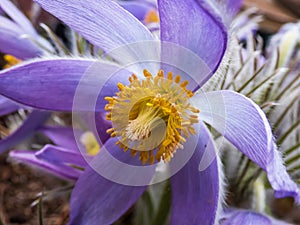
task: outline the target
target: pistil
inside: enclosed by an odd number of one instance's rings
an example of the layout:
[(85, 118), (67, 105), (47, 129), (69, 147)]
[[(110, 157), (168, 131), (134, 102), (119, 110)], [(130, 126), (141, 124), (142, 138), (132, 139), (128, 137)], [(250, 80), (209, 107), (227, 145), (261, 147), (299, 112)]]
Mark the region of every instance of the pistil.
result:
[(112, 121), (113, 127), (106, 131), (113, 137), (118, 137), (119, 141), (117, 143), (125, 152), (129, 150), (134, 157), (139, 151), (139, 158), (143, 164), (148, 162), (152, 165), (155, 161), (162, 161), (169, 162), (178, 149), (182, 149), (184, 144), (189, 136), (195, 134), (194, 124), (198, 122), (198, 116), (199, 110), (190, 105), (189, 100), (193, 95), (192, 91), (185, 89), (189, 82), (185, 81), (180, 83), (181, 78), (177, 75), (173, 80), (173, 74), (169, 73), (165, 76), (161, 69), (154, 77), (148, 70), (143, 71), (145, 79), (141, 80), (134, 74), (129, 78), (129, 86), (119, 83), (118, 86), (119, 92), (114, 96), (105, 98), (108, 102), (105, 108), (108, 112), (106, 119)]

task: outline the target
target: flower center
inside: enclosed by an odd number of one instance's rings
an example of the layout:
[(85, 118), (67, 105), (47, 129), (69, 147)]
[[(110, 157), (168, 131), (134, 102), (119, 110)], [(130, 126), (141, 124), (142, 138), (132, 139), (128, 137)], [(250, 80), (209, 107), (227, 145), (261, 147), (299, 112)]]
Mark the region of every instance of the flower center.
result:
[(145, 79), (139, 80), (135, 74), (128, 78), (130, 82), (129, 86), (119, 83), (118, 86), (119, 92), (113, 97), (106, 97), (105, 99), (108, 103), (105, 108), (108, 112), (106, 119), (112, 121), (113, 127), (106, 131), (113, 137), (120, 137), (117, 143), (125, 152), (129, 150), (133, 157), (139, 152), (139, 158), (143, 164), (148, 162), (152, 165), (155, 161), (162, 161), (169, 162), (178, 148), (182, 148), (188, 137), (195, 134), (194, 124), (198, 122), (198, 116), (199, 110), (190, 105), (189, 100), (193, 95), (192, 91), (186, 89), (187, 81), (180, 82), (180, 76), (173, 77), (171, 71), (164, 77), (164, 72), (161, 70), (154, 76), (146, 70), (143, 71)]
[(149, 10), (145, 16), (144, 21), (146, 23), (157, 23), (159, 22), (159, 18), (158, 13), (156, 10), (152, 9), (150, 10)]

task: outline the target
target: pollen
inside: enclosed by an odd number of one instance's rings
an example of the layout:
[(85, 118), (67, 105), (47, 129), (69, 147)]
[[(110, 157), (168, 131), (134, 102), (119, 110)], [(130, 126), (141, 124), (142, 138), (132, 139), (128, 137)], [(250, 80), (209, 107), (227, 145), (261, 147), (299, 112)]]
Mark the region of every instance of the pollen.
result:
[(159, 17), (157, 11), (153, 9), (152, 9), (148, 11), (144, 18), (144, 22), (147, 23), (158, 23), (159, 21)]
[(5, 55), (3, 56), (5, 57), (3, 57), (6, 62), (6, 64), (2, 67), (6, 69), (7, 68), (9, 68), (16, 65), (17, 64), (21, 62), (21, 60), (11, 55), (7, 54)]
[(100, 146), (97, 141), (96, 138), (92, 132), (88, 131), (84, 133), (83, 133), (81, 137), (80, 136), (80, 141), (84, 146), (86, 149), (87, 154), (93, 156), (97, 155), (100, 150)]
[(193, 96), (193, 92), (186, 89), (188, 81), (180, 82), (181, 78), (179, 75), (174, 76), (170, 71), (166, 76), (163, 70), (159, 70), (155, 77), (146, 69), (143, 71), (144, 79), (139, 79), (134, 73), (129, 78), (129, 86), (120, 83), (117, 85), (119, 90), (114, 97), (106, 97), (107, 104), (104, 108), (108, 111), (106, 119), (111, 121), (113, 126), (106, 131), (113, 137), (118, 137), (116, 144), (120, 146), (125, 152), (129, 151), (134, 158), (137, 154), (143, 165), (147, 163), (152, 164), (156, 161), (160, 161), (169, 162), (178, 149), (182, 149), (184, 144), (188, 138), (196, 133), (193, 125), (198, 122), (198, 114), (200, 111), (189, 104), (189, 99)]

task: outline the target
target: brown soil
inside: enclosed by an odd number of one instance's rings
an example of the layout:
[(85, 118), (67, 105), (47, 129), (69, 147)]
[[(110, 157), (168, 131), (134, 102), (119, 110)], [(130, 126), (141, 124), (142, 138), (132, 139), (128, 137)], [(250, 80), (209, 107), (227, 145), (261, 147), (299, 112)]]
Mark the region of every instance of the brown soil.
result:
[[(37, 225), (41, 224), (39, 221), (39, 213), (38, 215), (39, 208), (37, 204), (32, 206), (32, 204), (37, 198), (37, 193), (59, 189), (70, 185), (64, 181), (58, 179), (43, 172), (34, 170), (25, 165), (13, 163), (7, 161), (7, 155), (0, 155), (0, 224), (7, 225)], [(55, 191), (55, 194), (49, 195), (47, 197), (43, 197), (42, 205), (43, 225), (62, 225), (67, 224), (68, 220), (69, 208), (68, 200), (69, 192), (59, 193)]]

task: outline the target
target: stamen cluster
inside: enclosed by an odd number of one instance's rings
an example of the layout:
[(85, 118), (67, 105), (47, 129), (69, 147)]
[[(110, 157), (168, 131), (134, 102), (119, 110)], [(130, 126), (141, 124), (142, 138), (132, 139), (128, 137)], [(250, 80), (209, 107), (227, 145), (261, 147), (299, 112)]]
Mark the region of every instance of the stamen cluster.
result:
[(175, 79), (170, 71), (165, 78), (163, 70), (160, 70), (155, 77), (148, 70), (143, 70), (145, 80), (140, 80), (134, 73), (129, 79), (129, 86), (119, 83), (118, 86), (119, 92), (113, 97), (105, 97), (108, 102), (105, 108), (108, 112), (106, 119), (112, 121), (113, 127), (106, 131), (113, 137), (120, 137), (117, 143), (125, 152), (129, 150), (133, 157), (139, 152), (139, 158), (143, 164), (148, 162), (152, 164), (156, 161), (164, 160), (166, 162), (170, 161), (177, 149), (182, 149), (184, 144), (189, 136), (195, 134), (194, 124), (198, 122), (198, 116), (199, 110), (190, 105), (189, 100), (193, 95), (192, 91), (185, 89), (189, 81), (184, 81), (180, 83), (181, 78), (178, 74)]

